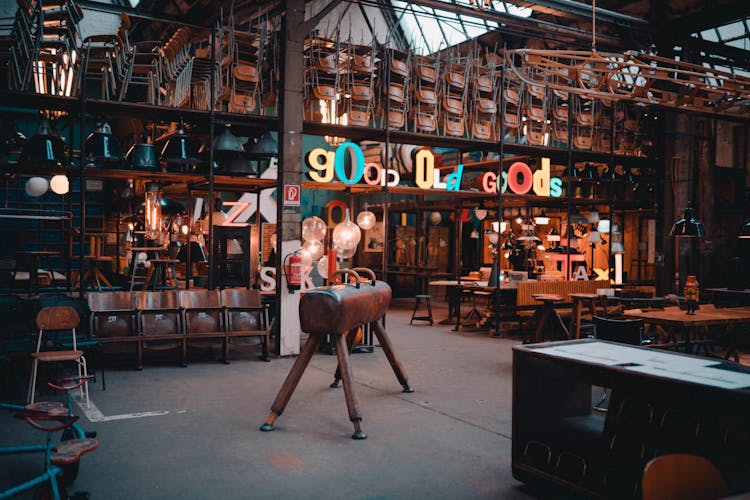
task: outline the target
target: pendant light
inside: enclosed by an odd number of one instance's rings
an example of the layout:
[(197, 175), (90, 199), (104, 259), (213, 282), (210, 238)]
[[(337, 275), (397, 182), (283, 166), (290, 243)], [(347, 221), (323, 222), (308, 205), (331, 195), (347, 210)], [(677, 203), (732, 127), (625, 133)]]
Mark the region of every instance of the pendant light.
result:
[(37, 133), (24, 145), (18, 161), (47, 167), (62, 167), (68, 165), (68, 161), (67, 146), (57, 131), (46, 118), (40, 122)]
[(245, 156), (245, 151), (240, 141), (231, 131), (231, 126), (226, 124), (221, 134), (216, 137), (213, 144), (214, 158), (218, 169), (227, 173), (253, 175), (257, 174), (250, 162)]
[(197, 149), (192, 141), (186, 132), (183, 120), (180, 120), (177, 130), (166, 142), (161, 152), (161, 160), (167, 171), (187, 172), (194, 171), (200, 162), (197, 153)]
[(250, 139), (245, 143), (246, 158), (256, 163), (255, 175), (261, 175), (270, 165), (271, 159), (278, 157), (278, 143), (268, 132), (264, 132), (261, 136), (254, 140)]
[(689, 237), (704, 238), (704, 231), (702, 223), (694, 217), (693, 209), (689, 200), (686, 209), (683, 218), (676, 221), (672, 227), (669, 236), (678, 237)]
[(130, 148), (126, 155), (131, 168), (141, 170), (153, 170), (158, 169), (158, 163), (156, 157), (156, 153), (154, 144), (151, 141), (148, 133), (144, 130), (139, 142)]
[(372, 211), (368, 210), (367, 204), (365, 201), (365, 210), (358, 214), (356, 222), (359, 227), (364, 230), (369, 230), (373, 228), (376, 222), (376, 216)]
[(111, 131), (111, 127), (106, 121), (102, 120), (97, 125), (95, 131), (90, 134), (86, 140), (84, 149), (86, 157), (86, 166), (90, 167), (107, 168), (120, 168), (124, 160), (118, 140), (114, 136)]
[(159, 238), (162, 232), (162, 194), (160, 185), (156, 183), (151, 182), (147, 184), (144, 196), (145, 197), (144, 210), (145, 232), (144, 237), (150, 240), (154, 240)]
[(27, 142), (26, 136), (19, 131), (14, 120), (10, 119), (4, 123), (0, 136), (0, 158), (8, 164), (14, 164), (18, 163), (20, 157), (24, 146)]
[(545, 213), (543, 209), (540, 214), (534, 217), (534, 223), (538, 225), (545, 225), (549, 224), (550, 219)]
[(746, 239), (750, 238), (750, 221), (744, 223), (740, 232), (737, 238)]

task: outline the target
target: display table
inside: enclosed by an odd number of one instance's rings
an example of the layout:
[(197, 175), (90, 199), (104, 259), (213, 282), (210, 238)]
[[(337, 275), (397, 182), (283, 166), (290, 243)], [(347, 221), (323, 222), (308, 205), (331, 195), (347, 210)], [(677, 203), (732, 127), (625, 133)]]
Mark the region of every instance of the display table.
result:
[(726, 308), (717, 308), (712, 305), (702, 305), (691, 315), (677, 307), (649, 311), (631, 310), (623, 314), (624, 318), (641, 319), (646, 323), (661, 326), (665, 332), (664, 337), (659, 342), (669, 344), (681, 344), (685, 346), (685, 350), (689, 351), (700, 340), (711, 342), (715, 342), (718, 338), (712, 337), (701, 339), (699, 338), (710, 334), (710, 327), (718, 328), (722, 332), (720, 336), (727, 344), (726, 359), (733, 355), (735, 361), (739, 361), (733, 333), (736, 326), (750, 323), (750, 307)]
[[(750, 368), (731, 362), (589, 339), (569, 341), (514, 346), (513, 351), (513, 406), (512, 471), (515, 478), (525, 482), (555, 485), (581, 495), (596, 498), (640, 498), (640, 481), (644, 465), (655, 456), (668, 453), (693, 453), (705, 456), (721, 470), (732, 494), (750, 490), (750, 434), (746, 423), (750, 407)], [(600, 399), (600, 387), (592, 394), (592, 386), (611, 388), (608, 413), (592, 411), (592, 398)]]

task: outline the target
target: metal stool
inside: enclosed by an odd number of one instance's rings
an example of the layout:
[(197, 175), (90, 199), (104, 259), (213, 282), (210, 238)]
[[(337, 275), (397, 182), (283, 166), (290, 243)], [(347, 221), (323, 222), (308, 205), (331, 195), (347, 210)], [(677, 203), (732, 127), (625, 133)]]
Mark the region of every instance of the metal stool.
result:
[[(410, 326), (414, 320), (419, 320), (428, 321), (431, 326), (433, 323), (433, 319), (431, 307), (431, 296), (427, 294), (417, 294), (415, 297), (415, 304), (412, 316), (410, 322)], [(424, 301), (427, 307), (428, 316), (417, 316), (418, 311), (420, 304)]]

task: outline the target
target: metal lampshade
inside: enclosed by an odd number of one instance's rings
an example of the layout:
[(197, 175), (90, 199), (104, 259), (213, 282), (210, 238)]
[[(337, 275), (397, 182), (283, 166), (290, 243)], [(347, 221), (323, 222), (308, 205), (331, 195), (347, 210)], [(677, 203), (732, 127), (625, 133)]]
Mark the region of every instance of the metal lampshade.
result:
[(124, 160), (118, 140), (113, 135), (109, 124), (105, 122), (99, 122), (94, 132), (89, 135), (85, 143), (85, 154), (87, 166), (117, 168), (121, 167)]
[(268, 132), (264, 132), (257, 140), (253, 141), (250, 138), (246, 144), (245, 144), (246, 156), (249, 160), (253, 160), (257, 162), (257, 169), (259, 173), (266, 169), (269, 165), (271, 158), (278, 157), (278, 143)]
[(67, 146), (58, 133), (47, 119), (43, 119), (40, 123), (38, 131), (23, 147), (19, 161), (50, 167), (58, 167), (67, 166), (68, 162)]
[(686, 209), (685, 209), (683, 218), (675, 222), (670, 232), (669, 236), (680, 237), (691, 237), (704, 238), (704, 230), (701, 222), (695, 218), (692, 207), (689, 201)]
[(155, 148), (154, 144), (150, 142), (148, 134), (144, 132), (139, 142), (131, 147), (126, 156), (132, 168), (142, 170), (153, 170), (158, 169), (158, 165)]
[(738, 237), (744, 239), (750, 238), (750, 221), (744, 223)]
[(256, 171), (246, 156), (244, 148), (239, 140), (231, 131), (229, 125), (226, 125), (223, 131), (215, 139), (213, 144), (214, 158), (218, 168), (227, 173), (250, 175), (257, 175)]
[(26, 136), (19, 131), (14, 120), (11, 119), (4, 124), (0, 136), (0, 156), (6, 163), (14, 164), (18, 162), (24, 146), (27, 142)]
[[(207, 258), (203, 248), (199, 243), (195, 241), (191, 241), (189, 244), (190, 252), (190, 262), (207, 262)], [(176, 259), (182, 262), (188, 262), (188, 245), (182, 245), (177, 254)]]
[(177, 131), (167, 140), (161, 152), (161, 161), (166, 165), (166, 170), (171, 171), (185, 172), (195, 170), (200, 161), (198, 157), (197, 149), (185, 130), (184, 122), (180, 121)]

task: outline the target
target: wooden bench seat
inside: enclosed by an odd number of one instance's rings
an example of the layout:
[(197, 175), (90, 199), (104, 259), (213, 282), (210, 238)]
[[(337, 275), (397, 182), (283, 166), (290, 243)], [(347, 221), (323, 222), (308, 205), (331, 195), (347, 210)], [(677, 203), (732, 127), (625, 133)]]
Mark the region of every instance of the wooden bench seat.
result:
[(228, 362), (229, 346), (232, 338), (245, 337), (260, 337), (263, 351), (260, 359), (268, 361), (270, 328), (268, 317), (268, 305), (262, 304), (258, 290), (235, 289), (218, 291), (198, 290), (185, 291), (133, 292), (93, 292), (89, 294), (89, 306), (92, 311), (91, 320), (91, 330), (103, 345), (130, 344), (136, 347), (138, 370), (142, 369), (143, 349), (178, 348), (181, 352), (181, 364), (186, 366), (188, 342), (204, 345), (209, 341), (222, 344), (222, 362)]

